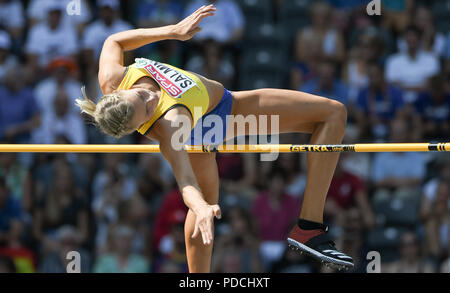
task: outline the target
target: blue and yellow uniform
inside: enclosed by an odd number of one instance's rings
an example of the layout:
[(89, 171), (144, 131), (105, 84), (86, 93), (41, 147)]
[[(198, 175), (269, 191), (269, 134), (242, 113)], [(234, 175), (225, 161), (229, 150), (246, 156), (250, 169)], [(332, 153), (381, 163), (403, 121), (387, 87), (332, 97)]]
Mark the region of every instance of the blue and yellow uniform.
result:
[[(231, 111), (232, 100), (231, 93), (225, 89), (225, 93), (218, 105), (211, 111), (207, 113), (210, 101), (209, 95), (205, 86), (197, 76), (191, 73), (170, 65), (143, 58), (138, 58), (135, 63), (129, 66), (125, 75), (117, 90), (129, 90), (141, 77), (150, 77), (158, 83), (161, 89), (161, 96), (153, 116), (137, 130), (141, 134), (145, 135), (149, 132), (156, 121), (162, 117), (171, 109), (178, 106), (184, 106), (190, 113), (193, 120), (192, 130), (190, 140), (191, 145), (198, 144), (216, 144), (221, 143), (226, 136), (226, 129), (228, 117)], [(206, 132), (214, 127), (204, 125), (203, 120), (212, 115), (219, 115), (222, 121), (222, 137), (211, 137), (208, 142), (204, 140)]]

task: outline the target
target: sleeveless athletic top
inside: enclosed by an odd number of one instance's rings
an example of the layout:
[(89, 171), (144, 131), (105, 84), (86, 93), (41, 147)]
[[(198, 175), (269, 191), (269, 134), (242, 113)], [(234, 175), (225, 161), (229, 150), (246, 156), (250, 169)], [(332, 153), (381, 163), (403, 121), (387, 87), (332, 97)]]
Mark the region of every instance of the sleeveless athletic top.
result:
[(128, 67), (126, 74), (117, 90), (128, 90), (140, 79), (144, 77), (150, 77), (158, 83), (161, 89), (161, 95), (154, 114), (151, 119), (142, 125), (137, 131), (144, 135), (148, 133), (156, 121), (162, 117), (171, 109), (177, 106), (183, 106), (189, 111), (193, 119), (193, 129), (197, 122), (207, 111), (209, 106), (209, 96), (206, 88), (199, 78), (191, 73), (167, 64), (143, 58), (137, 58), (134, 63)]

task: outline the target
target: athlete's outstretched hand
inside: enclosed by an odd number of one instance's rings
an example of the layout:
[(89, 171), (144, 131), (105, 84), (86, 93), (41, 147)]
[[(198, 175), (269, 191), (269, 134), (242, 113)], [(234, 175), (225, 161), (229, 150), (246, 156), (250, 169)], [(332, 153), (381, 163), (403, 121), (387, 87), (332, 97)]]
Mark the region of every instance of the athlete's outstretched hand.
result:
[(194, 231), (191, 238), (196, 238), (200, 231), (201, 233), (204, 245), (210, 245), (213, 240), (213, 233), (214, 217), (221, 219), (221, 211), (219, 205), (207, 205), (196, 213), (196, 219)]
[(195, 35), (202, 30), (199, 26), (200, 22), (205, 18), (209, 16), (213, 16), (216, 9), (213, 4), (201, 7), (196, 11), (184, 19), (174, 26), (174, 32), (176, 36), (176, 39), (184, 41), (188, 40), (195, 36)]

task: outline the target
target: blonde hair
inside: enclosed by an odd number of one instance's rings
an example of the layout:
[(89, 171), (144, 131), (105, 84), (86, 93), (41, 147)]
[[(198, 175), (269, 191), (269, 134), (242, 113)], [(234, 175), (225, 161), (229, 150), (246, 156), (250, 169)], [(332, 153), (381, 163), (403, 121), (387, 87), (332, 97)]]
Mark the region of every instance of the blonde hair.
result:
[(94, 118), (96, 124), (101, 131), (116, 138), (120, 138), (135, 131), (135, 129), (130, 127), (129, 124), (135, 112), (135, 109), (133, 104), (123, 98), (120, 91), (117, 91), (103, 96), (97, 104), (96, 104), (86, 96), (85, 86), (81, 90), (83, 95), (83, 99), (76, 99), (76, 104), (81, 110), (81, 112), (89, 115)]

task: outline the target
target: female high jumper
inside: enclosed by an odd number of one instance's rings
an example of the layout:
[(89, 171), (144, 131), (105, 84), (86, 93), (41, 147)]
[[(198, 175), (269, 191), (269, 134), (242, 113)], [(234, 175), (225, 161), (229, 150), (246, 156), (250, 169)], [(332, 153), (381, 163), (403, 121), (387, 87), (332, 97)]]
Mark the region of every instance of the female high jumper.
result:
[[(99, 83), (104, 95), (97, 104), (88, 99), (83, 89), (84, 99), (78, 99), (77, 104), (83, 112), (93, 117), (97, 126), (102, 132), (118, 138), (136, 131), (159, 142), (161, 153), (171, 165), (184, 201), (189, 209), (185, 222), (185, 239), (189, 272), (210, 272), (214, 233), (214, 217), (221, 219), (221, 211), (218, 205), (219, 189), (218, 171), (214, 153), (200, 153), (194, 154), (172, 147), (171, 138), (180, 128), (172, 126), (172, 122), (179, 122), (182, 116), (189, 117), (191, 130), (190, 143), (204, 138), (194, 137), (195, 129), (203, 127), (201, 121), (210, 115), (219, 115), (223, 120), (223, 137), (229, 139), (227, 135), (227, 115), (253, 115), (259, 120), (260, 115), (267, 115), (269, 124), (271, 115), (277, 115), (279, 120), (279, 133), (311, 133), (310, 144), (341, 144), (345, 132), (347, 115), (345, 106), (336, 101), (296, 91), (276, 89), (262, 89), (247, 91), (229, 91), (220, 83), (169, 65), (142, 58), (136, 59), (136, 63), (127, 67), (123, 65), (123, 53), (154, 42), (172, 39), (183, 41), (189, 40), (202, 29), (198, 25), (204, 18), (213, 16), (216, 9), (213, 5), (203, 6), (177, 24), (155, 28), (130, 30), (111, 35), (104, 43), (99, 63)], [(328, 229), (323, 223), (323, 212), (327, 193), (340, 153), (308, 153), (307, 158), (307, 179), (302, 208), (298, 222), (289, 234), (287, 241), (290, 246), (323, 262), (341, 268), (353, 268), (352, 258), (338, 251), (327, 233)], [(194, 111), (195, 106), (202, 111)]]

